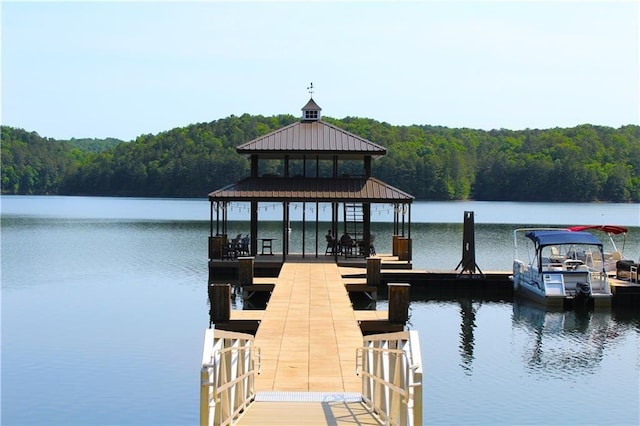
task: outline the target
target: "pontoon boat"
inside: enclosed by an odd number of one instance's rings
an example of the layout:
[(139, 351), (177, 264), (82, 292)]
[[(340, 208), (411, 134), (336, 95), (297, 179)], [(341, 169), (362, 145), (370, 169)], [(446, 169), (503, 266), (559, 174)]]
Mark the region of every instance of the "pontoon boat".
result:
[[(546, 305), (607, 306), (611, 304), (611, 291), (607, 273), (602, 262), (596, 264), (588, 259), (604, 258), (603, 245), (597, 237), (590, 233), (554, 228), (528, 228), (514, 230), (515, 256), (513, 266), (513, 275), (514, 291)], [(522, 245), (526, 246), (526, 260), (521, 255)]]

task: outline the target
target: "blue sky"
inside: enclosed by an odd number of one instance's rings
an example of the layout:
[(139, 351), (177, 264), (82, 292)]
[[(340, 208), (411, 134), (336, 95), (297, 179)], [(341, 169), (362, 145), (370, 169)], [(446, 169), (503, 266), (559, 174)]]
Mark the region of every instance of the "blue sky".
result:
[(314, 97), (325, 115), (337, 118), (349, 116), (367, 117), (397, 125), (423, 124), (484, 129), (503, 128), (511, 129), (569, 127), (584, 123), (611, 126), (640, 123), (639, 46), (640, 1), (552, 1), (534, 2), (506, 1), (437, 1), (157, 2), (2, 2), (2, 123), (55, 138), (112, 137), (129, 140), (141, 135), (245, 113), (266, 115), (297, 114), (309, 98), (307, 88), (312, 81), (315, 89)]

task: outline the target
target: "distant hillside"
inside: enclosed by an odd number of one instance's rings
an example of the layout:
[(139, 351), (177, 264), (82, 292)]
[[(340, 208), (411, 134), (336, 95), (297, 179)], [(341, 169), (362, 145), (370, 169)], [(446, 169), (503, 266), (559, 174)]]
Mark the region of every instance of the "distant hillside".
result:
[[(570, 128), (511, 130), (502, 129), (488, 131), (464, 128), (460, 129), (426, 125), (396, 126), (370, 119), (350, 117), (339, 119), (324, 117), (326, 121), (387, 148), (388, 155), (373, 163), (373, 175), (420, 199), (445, 200), (575, 201), (640, 202), (640, 126), (630, 125), (614, 128), (586, 124)], [(77, 139), (58, 141), (19, 129), (2, 126), (2, 194), (52, 193), (127, 196), (204, 197), (210, 192), (249, 175), (249, 161), (235, 152), (236, 146), (294, 122), (298, 118), (288, 115), (265, 117), (245, 114), (174, 129), (154, 135), (141, 135), (133, 141), (124, 143), (115, 139)], [(279, 161), (272, 161), (269, 171), (277, 172), (284, 167)]]
[(82, 151), (93, 152), (102, 152), (112, 148), (117, 145), (126, 142), (119, 139), (111, 138), (102, 139), (88, 138), (83, 138), (79, 139), (73, 138), (69, 140), (62, 140), (59, 142), (66, 142), (73, 147), (78, 149)]
[(2, 162), (1, 179), (2, 194), (54, 194), (58, 193), (64, 180), (75, 173), (82, 161), (82, 156), (80, 152), (75, 152), (69, 144), (51, 139), (42, 138), (35, 132), (30, 132), (20, 129), (2, 126), (0, 130), (1, 138), (1, 158)]

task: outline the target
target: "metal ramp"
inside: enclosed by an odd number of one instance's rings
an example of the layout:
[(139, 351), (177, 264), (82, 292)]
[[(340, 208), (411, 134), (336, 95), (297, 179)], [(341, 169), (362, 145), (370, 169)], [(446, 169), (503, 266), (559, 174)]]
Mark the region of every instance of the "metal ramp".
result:
[(336, 400), (315, 401), (307, 402), (303, 401), (293, 402), (272, 401), (268, 402), (254, 402), (236, 424), (238, 425), (283, 426), (316, 425), (383, 425), (384, 423), (380, 420), (360, 401), (351, 402), (338, 399)]
[(255, 400), (239, 420), (237, 425), (298, 425), (302, 424), (365, 425), (379, 425), (383, 424), (365, 405), (361, 394), (357, 392), (289, 392), (265, 391), (257, 393)]

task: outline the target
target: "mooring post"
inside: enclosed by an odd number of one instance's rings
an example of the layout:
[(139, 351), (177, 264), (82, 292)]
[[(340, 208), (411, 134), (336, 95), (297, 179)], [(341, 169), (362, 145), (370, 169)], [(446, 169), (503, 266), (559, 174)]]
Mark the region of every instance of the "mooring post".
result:
[(397, 241), (397, 252), (398, 260), (403, 261), (407, 261), (411, 260), (411, 241), (408, 237), (400, 236)]
[(254, 271), (254, 257), (238, 257), (238, 262), (239, 266), (238, 273), (238, 280), (234, 292), (234, 296), (241, 294), (244, 299), (248, 299), (249, 293), (244, 289), (248, 286), (253, 285)]
[(401, 323), (405, 324), (408, 320), (409, 316), (408, 315), (409, 301), (410, 303), (409, 294), (410, 284), (406, 283), (388, 283), (388, 320), (392, 323)]
[(231, 283), (221, 284), (213, 283), (208, 285), (208, 293), (210, 305), (210, 324), (221, 322), (226, 322), (230, 320), (231, 304)]
[(227, 240), (227, 235), (216, 235), (214, 236), (210, 236), (208, 240), (209, 255), (209, 259), (223, 259), (224, 249), (225, 244), (226, 246)]
[(241, 287), (251, 285), (253, 284), (254, 274), (254, 265), (255, 257), (238, 257), (239, 267), (239, 272), (238, 285)]
[(455, 270), (461, 267), (461, 271), (459, 275), (466, 273), (473, 274), (478, 270), (480, 274), (484, 275), (476, 263), (475, 258), (475, 250), (474, 211), (464, 211), (463, 238), (462, 258)]
[(378, 287), (381, 283), (381, 258), (375, 257), (368, 257), (366, 260), (366, 282), (367, 286), (373, 286)]
[(393, 256), (397, 256), (398, 254), (398, 240), (400, 237), (400, 235), (393, 235), (392, 238), (392, 254)]

